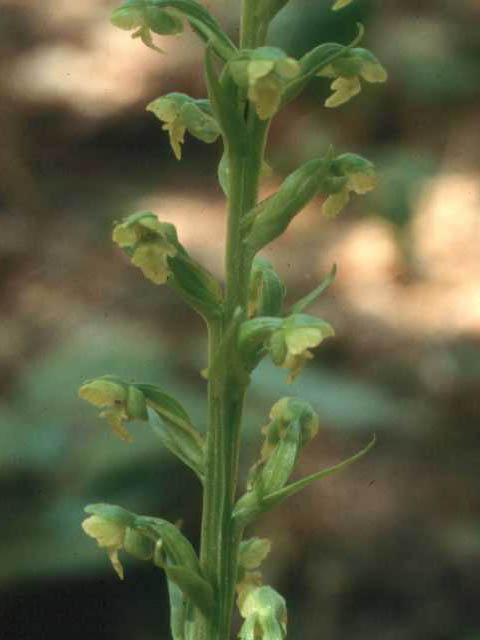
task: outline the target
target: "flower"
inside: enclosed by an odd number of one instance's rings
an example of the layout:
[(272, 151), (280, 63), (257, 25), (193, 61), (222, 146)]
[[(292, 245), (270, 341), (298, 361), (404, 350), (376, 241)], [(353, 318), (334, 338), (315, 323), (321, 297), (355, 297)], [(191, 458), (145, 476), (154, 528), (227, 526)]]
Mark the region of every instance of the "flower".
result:
[(326, 337), (334, 335), (333, 329), (328, 323), (303, 314), (295, 314), (286, 319), (282, 328), (274, 332), (270, 338), (268, 346), (274, 363), (283, 368), (289, 368), (290, 372), (286, 382), (291, 384), (304, 366), (305, 362), (313, 357), (309, 349), (318, 346)]
[(172, 93), (156, 99), (147, 105), (146, 110), (151, 112), (159, 119), (164, 122), (162, 129), (168, 132), (171, 146), (177, 159), (181, 160), (181, 146), (184, 142), (185, 131), (188, 130), (190, 134), (206, 143), (213, 143), (220, 134), (219, 126), (212, 114), (209, 100), (196, 100), (182, 93)]
[[(326, 107), (333, 108), (345, 103), (361, 91), (361, 86), (360, 77), (369, 83), (385, 82), (387, 79), (387, 73), (385, 69), (374, 55), (368, 50), (361, 48), (350, 48), (343, 55), (332, 62), (318, 72), (317, 75), (334, 79), (331, 85), (333, 93), (325, 102)], [(342, 8), (345, 4), (337, 7)]]
[(334, 217), (348, 204), (350, 197), (350, 192), (354, 192), (362, 196), (376, 187), (377, 179), (374, 167), (372, 163), (358, 155), (347, 153), (336, 158), (332, 164), (332, 170), (340, 176), (343, 176), (346, 180), (341, 188), (337, 191), (330, 194), (323, 204), (322, 211), (327, 217)]
[(261, 586), (251, 590), (242, 602), (240, 612), (245, 621), (240, 631), (239, 636), (240, 640), (284, 640), (286, 636), (287, 613), (286, 604), (284, 598), (269, 586)]
[(99, 547), (105, 548), (113, 567), (120, 579), (124, 579), (124, 571), (118, 557), (118, 553), (124, 546), (126, 527), (116, 522), (97, 515), (92, 515), (82, 522), (82, 527), (86, 534), (91, 537), (96, 539)]
[(241, 87), (247, 90), (247, 97), (255, 106), (258, 117), (263, 120), (271, 118), (277, 111), (280, 106), (282, 93), (287, 83), (300, 73), (300, 66), (298, 62), (276, 47), (261, 47), (251, 52), (247, 56), (243, 53), (241, 58), (230, 62), (229, 68), (235, 82)]
[(181, 17), (178, 12), (171, 8), (161, 8), (153, 6), (144, 6), (146, 7), (132, 6), (128, 1), (113, 11), (110, 18), (112, 24), (121, 29), (128, 31), (136, 29), (131, 38), (140, 38), (145, 45), (163, 54), (162, 50), (154, 45), (152, 39), (151, 32), (162, 35), (174, 35), (183, 32), (183, 22)]
[(139, 419), (145, 420), (147, 417), (145, 400), (143, 395), (134, 385), (128, 385), (122, 381), (112, 376), (107, 376), (88, 381), (81, 386), (78, 392), (79, 396), (91, 404), (102, 409), (99, 417), (106, 418), (115, 433), (122, 439), (129, 442), (133, 439), (123, 425), (126, 420)]
[(121, 247), (130, 251), (132, 264), (140, 268), (146, 277), (156, 284), (165, 284), (171, 272), (168, 260), (177, 255), (177, 249), (173, 244), (176, 234), (173, 225), (166, 223), (161, 223), (152, 212), (140, 212), (126, 218), (123, 223), (116, 224), (113, 233), (113, 241)]

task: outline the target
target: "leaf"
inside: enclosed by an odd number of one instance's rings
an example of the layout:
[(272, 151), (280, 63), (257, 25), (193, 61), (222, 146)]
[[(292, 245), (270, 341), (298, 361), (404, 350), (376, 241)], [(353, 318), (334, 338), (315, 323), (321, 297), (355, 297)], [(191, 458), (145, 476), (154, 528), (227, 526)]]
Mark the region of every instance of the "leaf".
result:
[(332, 284), (335, 279), (337, 271), (337, 266), (334, 264), (328, 276), (323, 280), (324, 281), (308, 294), (293, 304), (287, 312), (286, 315), (301, 313), (305, 308), (311, 304)]
[(364, 448), (349, 458), (333, 466), (321, 470), (266, 496), (262, 497), (255, 502), (253, 497), (249, 500), (244, 500), (250, 494), (245, 494), (239, 501), (233, 512), (233, 517), (238, 526), (242, 528), (246, 526), (250, 523), (259, 515), (267, 511), (283, 501), (287, 498), (297, 493), (315, 481), (333, 474), (359, 459), (369, 452), (376, 442), (375, 434), (369, 444)]

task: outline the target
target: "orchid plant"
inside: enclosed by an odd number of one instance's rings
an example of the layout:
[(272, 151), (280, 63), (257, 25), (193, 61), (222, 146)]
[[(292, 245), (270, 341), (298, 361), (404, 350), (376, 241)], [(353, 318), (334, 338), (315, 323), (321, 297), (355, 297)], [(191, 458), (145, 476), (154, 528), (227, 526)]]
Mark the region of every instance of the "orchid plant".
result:
[[(375, 187), (375, 169), (369, 161), (350, 152), (337, 155), (330, 146), (321, 157), (313, 158), (285, 178), (276, 194), (258, 202), (259, 182), (265, 167), (265, 149), (271, 121), (284, 106), (293, 101), (316, 75), (331, 79), (332, 94), (325, 102), (327, 108), (338, 107), (360, 92), (362, 82), (385, 82), (387, 72), (371, 52), (358, 46), (364, 32), (360, 25), (357, 38), (351, 44), (323, 43), (296, 60), (279, 48), (264, 45), (270, 23), (289, 0), (242, 0), (240, 39), (236, 45), (206, 8), (195, 0), (127, 0), (111, 15), (111, 22), (159, 53), (153, 37), (180, 34), (187, 22), (205, 45), (205, 75), (207, 99), (196, 99), (181, 93), (171, 93), (153, 100), (146, 109), (162, 122), (176, 158), (180, 160), (186, 132), (208, 144), (220, 138), (224, 149), (218, 166), (218, 179), (227, 199), (225, 266), (225, 283), (219, 282), (180, 242), (174, 225), (160, 221), (153, 211), (139, 211), (114, 224), (113, 240), (153, 284), (171, 286), (204, 320), (208, 334), (208, 366), (203, 375), (208, 379), (208, 413), (205, 430), (199, 430), (183, 406), (158, 385), (127, 382), (111, 374), (84, 382), (78, 395), (99, 409), (117, 435), (129, 442), (131, 437), (124, 423), (137, 420), (148, 422), (161, 443), (193, 471), (204, 490), (200, 549), (198, 553), (176, 525), (158, 517), (135, 514), (119, 506), (101, 503), (87, 506), (82, 529), (105, 549), (120, 579), (124, 574), (118, 553), (122, 551), (164, 570), (170, 594), (172, 640), (227, 640), (232, 634), (232, 613), (236, 603), (244, 622), (236, 636), (242, 640), (283, 640), (287, 634), (286, 600), (271, 587), (263, 584), (260, 566), (270, 550), (270, 540), (245, 536), (244, 532), (258, 517), (316, 480), (337, 472), (366, 453), (374, 443), (340, 463), (293, 482), (289, 480), (302, 448), (317, 434), (320, 419), (308, 403), (296, 397), (284, 397), (274, 404), (262, 432), (263, 446), (247, 477), (246, 487), (238, 492), (237, 483), (243, 405), (252, 372), (266, 355), (278, 366), (288, 370), (287, 383), (300, 374), (313, 349), (335, 333), (329, 323), (303, 312), (332, 282), (335, 272), (310, 293), (285, 310), (285, 285), (270, 263), (259, 255), (264, 247), (278, 238), (309, 201), (320, 194), (325, 216), (336, 216), (347, 204), (351, 193), (364, 194)], [(331, 9), (339, 11), (354, 0), (336, 0)]]

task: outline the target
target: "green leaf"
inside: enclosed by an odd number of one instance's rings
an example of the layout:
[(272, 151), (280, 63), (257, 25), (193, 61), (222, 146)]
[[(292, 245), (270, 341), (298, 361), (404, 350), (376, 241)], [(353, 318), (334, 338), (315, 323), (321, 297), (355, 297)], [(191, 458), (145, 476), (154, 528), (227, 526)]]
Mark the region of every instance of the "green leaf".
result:
[(291, 306), (286, 315), (301, 313), (305, 308), (311, 304), (332, 284), (335, 279), (337, 271), (336, 265), (334, 264), (329, 275), (323, 280), (324, 281), (308, 294)]
[(254, 496), (250, 496), (246, 494), (239, 500), (233, 512), (233, 517), (238, 527), (243, 528), (252, 522), (259, 515), (269, 510), (289, 497), (297, 493), (315, 481), (333, 474), (341, 470), (350, 464), (356, 461), (366, 454), (374, 445), (376, 441), (375, 435), (367, 446), (349, 458), (336, 465), (321, 470), (268, 495), (262, 497), (255, 501)]

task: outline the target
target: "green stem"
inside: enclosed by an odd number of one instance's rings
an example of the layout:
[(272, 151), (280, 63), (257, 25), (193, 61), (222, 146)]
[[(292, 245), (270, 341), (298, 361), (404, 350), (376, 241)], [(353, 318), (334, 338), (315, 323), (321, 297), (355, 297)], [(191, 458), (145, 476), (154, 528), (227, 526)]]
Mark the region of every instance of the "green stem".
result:
[[(226, 267), (225, 310), (223, 318), (209, 322), (209, 352), (208, 427), (206, 447), (206, 465), (200, 558), (203, 571), (215, 588), (215, 608), (208, 620), (198, 616), (194, 640), (229, 640), (231, 621), (234, 602), (239, 547), (242, 533), (235, 525), (232, 516), (236, 492), (243, 406), (248, 379), (238, 358), (237, 347), (237, 330), (231, 331), (232, 324), (246, 316), (250, 264), (246, 264), (241, 221), (258, 201), (258, 186), (268, 125), (258, 119), (253, 109), (248, 105), (247, 129), (248, 139), (243, 154), (225, 142), (229, 161), (229, 198), (225, 263)], [(255, 1), (243, 0), (241, 46), (258, 46), (260, 36), (255, 25)]]

